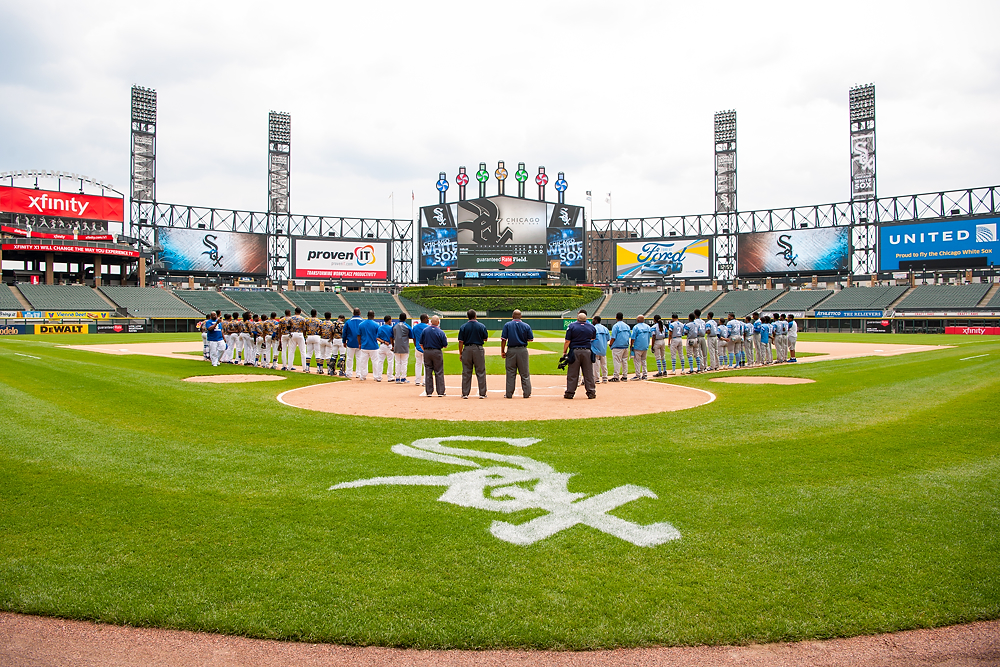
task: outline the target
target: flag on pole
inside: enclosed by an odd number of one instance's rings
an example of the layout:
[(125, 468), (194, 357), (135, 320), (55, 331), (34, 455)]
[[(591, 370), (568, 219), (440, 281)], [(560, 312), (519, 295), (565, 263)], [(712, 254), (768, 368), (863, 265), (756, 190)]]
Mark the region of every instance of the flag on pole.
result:
[(611, 192), (607, 193), (606, 202), (610, 204), (611, 200)]
[(592, 192), (588, 190), (587, 192), (586, 190), (586, 200), (588, 201), (592, 201)]

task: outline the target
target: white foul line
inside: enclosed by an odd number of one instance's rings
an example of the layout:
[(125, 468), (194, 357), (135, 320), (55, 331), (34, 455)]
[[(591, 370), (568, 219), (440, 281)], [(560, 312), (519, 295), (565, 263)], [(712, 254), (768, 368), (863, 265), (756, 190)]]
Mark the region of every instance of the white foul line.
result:
[(28, 357), (34, 359), (40, 360), (40, 357), (38, 357), (30, 355), (18, 353), (13, 353), (18, 356)]
[(980, 354), (982, 355), (977, 355), (965, 358), (959, 359), (962, 360), (962, 361), (972, 359), (988, 356), (990, 355), (986, 354)]

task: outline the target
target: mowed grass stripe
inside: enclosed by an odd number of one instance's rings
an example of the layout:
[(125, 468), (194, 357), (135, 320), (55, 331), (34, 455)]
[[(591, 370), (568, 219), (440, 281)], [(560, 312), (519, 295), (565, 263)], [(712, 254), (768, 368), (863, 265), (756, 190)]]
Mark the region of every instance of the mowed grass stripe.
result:
[[(579, 648), (675, 643), (724, 643), (848, 635), (1000, 616), (996, 420), (998, 362), (989, 357), (958, 363), (975, 345), (933, 353), (825, 362), (765, 370), (817, 379), (816, 384), (787, 387), (718, 384), (702, 376), (670, 380), (716, 392), (720, 400), (695, 410), (638, 417), (535, 423), (448, 423), (348, 417), (289, 409), (273, 400), (277, 392), (320, 380), (292, 373), (280, 383), (216, 386), (183, 384), (179, 378), (208, 369), (192, 361), (95, 355), (41, 345), (32, 347), (45, 363), (0, 354), (0, 414), (8, 426), (0, 437), (0, 608), (114, 622), (308, 640), (417, 646), (525, 646)], [(534, 510), (503, 516), (441, 503), (439, 487), (387, 487), (326, 491), (331, 484), (376, 475), (448, 474), (456, 467), (399, 457), (388, 448), (421, 436), (455, 434), (544, 438), (522, 453), (574, 475), (569, 490), (595, 494), (626, 483), (648, 486), (660, 497), (632, 502), (613, 513), (640, 523), (671, 521), (683, 539), (647, 550), (579, 525), (527, 548), (500, 542), (487, 532), (494, 518), (519, 523), (541, 513)], [(474, 443), (477, 449), (511, 453), (502, 444)], [(21, 346), (0, 339), (0, 352)]]

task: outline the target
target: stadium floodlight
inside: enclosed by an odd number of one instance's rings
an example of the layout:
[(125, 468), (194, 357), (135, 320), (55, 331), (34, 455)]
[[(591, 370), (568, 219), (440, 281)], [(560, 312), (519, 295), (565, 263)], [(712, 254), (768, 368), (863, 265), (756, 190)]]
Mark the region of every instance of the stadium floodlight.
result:
[(736, 153), (736, 114), (735, 110), (716, 112), (714, 119), (715, 135), (715, 149), (716, 213), (731, 213), (736, 211), (737, 204)]
[(851, 157), (851, 201), (872, 199), (876, 197), (876, 169), (875, 120), (875, 90), (874, 83), (851, 87), (849, 95), (850, 143)]

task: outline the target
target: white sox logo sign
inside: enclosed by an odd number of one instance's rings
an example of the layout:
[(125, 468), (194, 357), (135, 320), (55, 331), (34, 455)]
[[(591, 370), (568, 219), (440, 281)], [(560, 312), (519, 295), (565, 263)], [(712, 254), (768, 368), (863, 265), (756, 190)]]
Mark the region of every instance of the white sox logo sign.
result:
[[(447, 488), (437, 500), (464, 507), (507, 513), (530, 509), (544, 510), (548, 513), (519, 525), (493, 520), (489, 531), (498, 539), (518, 545), (529, 545), (581, 523), (639, 546), (650, 547), (681, 538), (679, 531), (668, 523), (638, 524), (607, 514), (612, 510), (640, 498), (657, 498), (656, 494), (644, 487), (627, 484), (593, 496), (568, 492), (569, 473), (558, 473), (549, 465), (524, 456), (506, 455), (469, 449), (448, 447), (441, 443), (480, 441), (505, 443), (517, 447), (526, 447), (540, 441), (532, 438), (518, 439), (462, 436), (417, 439), (411, 445), (397, 444), (390, 450), (403, 456), (470, 468), (471, 470), (444, 475), (421, 475), (371, 478), (333, 485), (329, 490), (385, 485), (441, 486)], [(498, 462), (492, 465), (482, 465), (470, 459)]]

